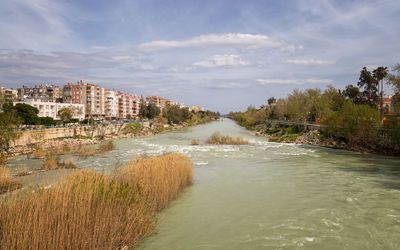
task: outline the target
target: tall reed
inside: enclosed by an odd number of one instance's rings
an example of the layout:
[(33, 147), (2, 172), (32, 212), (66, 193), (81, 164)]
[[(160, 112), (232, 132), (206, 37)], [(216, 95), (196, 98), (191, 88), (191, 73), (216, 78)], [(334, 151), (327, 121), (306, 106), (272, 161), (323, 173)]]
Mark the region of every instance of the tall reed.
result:
[(228, 136), (223, 136), (218, 133), (214, 133), (210, 138), (208, 138), (206, 142), (209, 144), (224, 145), (244, 145), (249, 144), (249, 141), (241, 138), (236, 138)]
[[(9, 191), (12, 191), (21, 187), (22, 186), (20, 182), (12, 178), (10, 170), (8, 168), (1, 166), (0, 167), (0, 194), (2, 194)], [(1, 243), (0, 246), (1, 248)], [(1, 230), (1, 226), (0, 228)]]
[(115, 174), (117, 180), (124, 183), (127, 183), (132, 186), (139, 185), (143, 194), (151, 208), (151, 210), (158, 211), (165, 207), (170, 201), (176, 197), (181, 189), (193, 183), (193, 176), (192, 163), (190, 159), (180, 154), (168, 154), (163, 156), (148, 158), (140, 158), (129, 162), (126, 168), (118, 169)]
[(134, 245), (142, 238), (150, 234), (154, 226), (154, 217), (155, 212), (166, 206), (170, 200), (177, 196), (179, 190), (192, 182), (192, 162), (185, 156), (174, 154), (146, 159), (139, 159), (132, 161), (124, 167), (116, 170), (114, 175), (106, 175), (90, 170), (84, 170), (76, 171), (65, 179), (49, 188), (38, 187), (28, 189), (0, 198), (0, 247), (6, 249), (115, 249)]

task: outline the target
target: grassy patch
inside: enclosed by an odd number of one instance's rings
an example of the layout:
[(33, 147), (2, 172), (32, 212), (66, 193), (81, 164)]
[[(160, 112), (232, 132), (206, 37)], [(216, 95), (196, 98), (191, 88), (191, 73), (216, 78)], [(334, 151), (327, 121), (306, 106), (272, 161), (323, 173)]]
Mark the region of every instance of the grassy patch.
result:
[(209, 144), (224, 145), (224, 144), (229, 145), (242, 145), (249, 144), (249, 141), (241, 138), (236, 138), (228, 136), (223, 136), (217, 133), (215, 133), (209, 138), (208, 138), (206, 142)]
[(200, 141), (199, 140), (195, 140), (195, 139), (191, 141), (191, 145), (200, 145)]
[(28, 175), (30, 174), (28, 169), (25, 167), (18, 169), (16, 173), (16, 176), (20, 176), (19, 177)]
[(116, 148), (115, 143), (111, 140), (103, 142), (99, 145), (99, 152), (102, 153), (103, 153), (114, 150)]
[(43, 159), (45, 157), (46, 153), (43, 149), (40, 148), (38, 149), (34, 152), (33, 151), (32, 158), (37, 159)]
[(140, 123), (128, 123), (130, 124), (126, 124), (124, 128), (122, 129), (122, 133), (125, 134), (136, 134), (141, 131), (142, 127)]

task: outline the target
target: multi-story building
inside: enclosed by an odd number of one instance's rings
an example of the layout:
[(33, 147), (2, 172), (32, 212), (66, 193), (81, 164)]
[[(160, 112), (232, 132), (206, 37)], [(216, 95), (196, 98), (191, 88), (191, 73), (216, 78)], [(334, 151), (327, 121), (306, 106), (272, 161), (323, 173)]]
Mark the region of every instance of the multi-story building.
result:
[(137, 117), (139, 115), (140, 107), (141, 102), (142, 104), (143, 99), (140, 97), (133, 95), (127, 94), (120, 92), (118, 93), (119, 101), (119, 117), (123, 119), (130, 117), (133, 118), (133, 117)]
[(27, 99), (40, 99), (46, 101), (60, 102), (62, 97), (62, 93), (59, 87), (55, 85), (35, 85), (35, 87), (31, 87), (23, 86), (22, 88), (18, 88), (18, 100), (23, 101)]
[(103, 118), (106, 116), (105, 107), (106, 100), (105, 96), (106, 92), (106, 89), (94, 84), (82, 83), (84, 82), (80, 81), (76, 84), (70, 83), (66, 83), (68, 84), (64, 86), (62, 91), (63, 95), (63, 103), (69, 103), (82, 104), (86, 105), (86, 116), (90, 117)]
[(2, 110), (2, 105), (5, 103), (11, 103), (17, 100), (17, 90), (5, 88), (6, 87), (0, 87), (0, 110)]
[(67, 108), (71, 109), (72, 113), (72, 118), (74, 119), (83, 120), (85, 117), (85, 105), (83, 104), (67, 103), (58, 103), (50, 101), (44, 101), (40, 99), (37, 99), (31, 98), (24, 101), (22, 101), (14, 102), (13, 104), (21, 103), (30, 105), (37, 108), (39, 111), (38, 116), (41, 117), (50, 117), (56, 120), (60, 120), (60, 116), (59, 118), (58, 113), (62, 108)]
[(112, 120), (116, 118), (119, 118), (119, 94), (117, 91), (107, 90), (106, 89), (105, 98), (105, 116), (107, 120)]
[(164, 109), (167, 105), (172, 103), (174, 103), (169, 100), (161, 97), (155, 96), (150, 96), (145, 99), (150, 103), (153, 104), (160, 108), (160, 110)]

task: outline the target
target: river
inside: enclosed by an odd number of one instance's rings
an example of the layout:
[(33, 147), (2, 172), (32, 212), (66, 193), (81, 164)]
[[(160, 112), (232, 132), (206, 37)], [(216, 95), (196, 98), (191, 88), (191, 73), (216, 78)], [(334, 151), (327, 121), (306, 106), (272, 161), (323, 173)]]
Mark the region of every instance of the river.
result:
[[(101, 171), (108, 172), (132, 159), (141, 155), (157, 155), (168, 152), (182, 153), (191, 158), (194, 163), (194, 184), (182, 192), (175, 201), (158, 215), (158, 223), (153, 235), (145, 239), (137, 248), (142, 249), (400, 249), (400, 158), (357, 153), (306, 145), (285, 144), (269, 142), (263, 137), (256, 137), (230, 120), (224, 120), (149, 137), (126, 139), (116, 141), (117, 148), (104, 156), (76, 160), (76, 164), (82, 168), (93, 168)], [(229, 145), (217, 146), (210, 145), (190, 146), (191, 139), (198, 139), (203, 142), (214, 132), (219, 132), (225, 135), (238, 136), (250, 140), (250, 145), (233, 146)], [(10, 165), (15, 168), (22, 165), (33, 167), (40, 162), (18, 156)], [(23, 177), (26, 183), (53, 178), (58, 172)]]

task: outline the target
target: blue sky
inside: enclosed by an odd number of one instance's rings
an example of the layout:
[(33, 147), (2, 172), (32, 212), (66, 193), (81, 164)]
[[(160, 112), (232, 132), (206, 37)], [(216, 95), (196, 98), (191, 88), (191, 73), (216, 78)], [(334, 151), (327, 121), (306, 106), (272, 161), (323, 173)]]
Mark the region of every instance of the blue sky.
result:
[(356, 1), (301, 0), (297, 1), (188, 1), (108, 1), (2, 0), (0, 6), (0, 85), (17, 88), (23, 84), (53, 83), (61, 85), (68, 81), (81, 80), (98, 84), (105, 87), (140, 95), (159, 95), (191, 105), (200, 105), (206, 108), (223, 112), (246, 109), (250, 105), (260, 106), (270, 97), (284, 97), (294, 89), (319, 88), (323, 89), (330, 84), (338, 88), (357, 83), (360, 69), (365, 65), (371, 69), (381, 65), (391, 67), (400, 62), (400, 30), (400, 0)]

